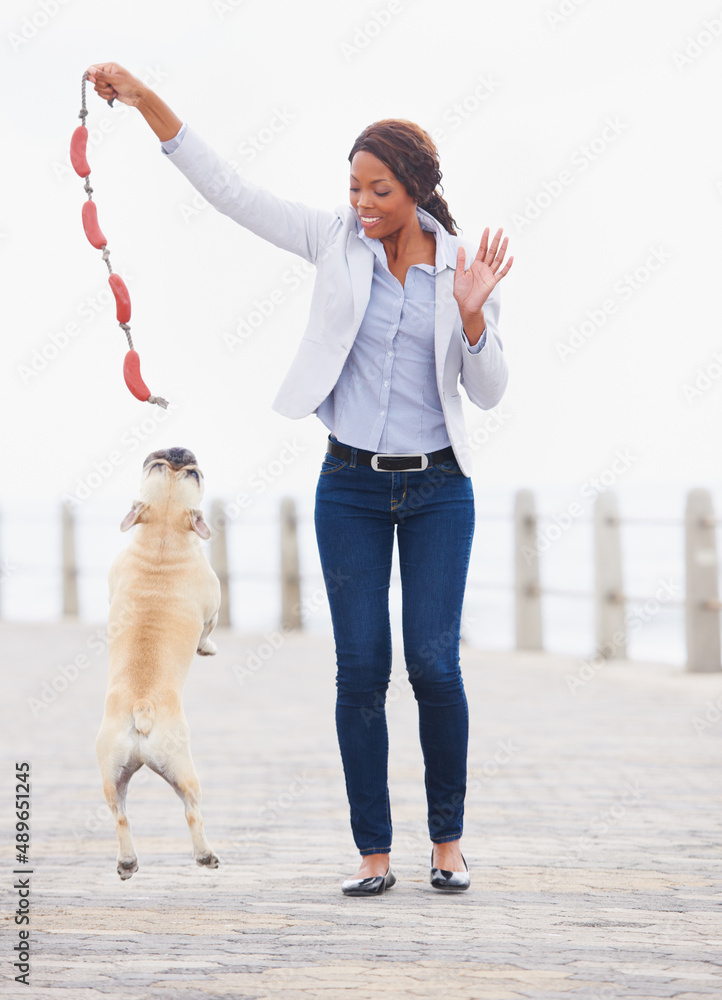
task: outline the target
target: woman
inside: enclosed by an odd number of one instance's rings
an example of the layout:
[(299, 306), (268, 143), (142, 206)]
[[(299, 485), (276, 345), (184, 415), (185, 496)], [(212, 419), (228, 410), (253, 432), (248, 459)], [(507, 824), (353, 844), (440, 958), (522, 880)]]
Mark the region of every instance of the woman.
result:
[(507, 370), (496, 329), (499, 307), (496, 285), (508, 272), (514, 258), (503, 264), (508, 242), (499, 229), (490, 245), (488, 228), (469, 267), (446, 202), (437, 191), (441, 177), (435, 147), (426, 132), (408, 121), (386, 120), (367, 127), (351, 149), (350, 203), (329, 213), (281, 199), (235, 173), (149, 89), (116, 63), (88, 69), (98, 95), (137, 107), (161, 141), (164, 152), (212, 205), (251, 231), (317, 265), (317, 274), (307, 330), (273, 407), (294, 419), (316, 412), (331, 433), (318, 484), (315, 517), (318, 545), (332, 615), (338, 667), (336, 721), (355, 842), (361, 856), (359, 871), (341, 885), (345, 895), (379, 895), (396, 882), (390, 864), (392, 832), (387, 781), (388, 742), (384, 704), (392, 664), (388, 596), (394, 533), (398, 537), (403, 603), (403, 635), (406, 664), (418, 705), (428, 807), (432, 885), (443, 890), (466, 890), (471, 880), (461, 850), (469, 717), (459, 665), (460, 620), (474, 524), (470, 455), (458, 386), (461, 381), (471, 401), (485, 409), (497, 405), (506, 387)]

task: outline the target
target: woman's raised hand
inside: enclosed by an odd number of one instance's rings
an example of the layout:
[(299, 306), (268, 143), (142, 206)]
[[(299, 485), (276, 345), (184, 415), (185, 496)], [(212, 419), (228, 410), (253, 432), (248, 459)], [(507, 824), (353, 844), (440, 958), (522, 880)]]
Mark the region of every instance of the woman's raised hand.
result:
[(177, 135), (182, 125), (182, 121), (157, 94), (121, 66), (115, 63), (92, 64), (88, 69), (88, 80), (94, 84), (96, 92), (106, 100), (116, 99), (122, 103), (137, 108), (161, 141), (167, 141)]
[(105, 100), (117, 99), (121, 103), (132, 106), (136, 106), (142, 98), (147, 90), (143, 83), (120, 65), (114, 63), (93, 64), (88, 69), (88, 80), (94, 84), (95, 91)]
[(499, 246), (503, 232), (500, 228), (489, 246), (488, 240), (490, 231), (488, 227), (483, 232), (478, 253), (467, 270), (465, 269), (466, 257), (464, 248), (459, 246), (454, 278), (453, 293), (463, 319), (474, 317), (479, 314), (494, 287), (508, 272), (514, 260), (513, 255), (502, 268), (508, 244), (508, 237), (505, 237)]

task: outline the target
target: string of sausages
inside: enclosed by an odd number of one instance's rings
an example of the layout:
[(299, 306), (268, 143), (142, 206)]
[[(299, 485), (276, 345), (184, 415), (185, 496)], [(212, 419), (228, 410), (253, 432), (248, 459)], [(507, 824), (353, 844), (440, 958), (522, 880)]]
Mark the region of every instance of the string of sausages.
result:
[[(127, 387), (137, 399), (167, 408), (168, 402), (161, 397), (153, 396), (141, 377), (139, 355), (134, 349), (130, 329), (131, 305), (129, 292), (121, 276), (113, 271), (106, 239), (99, 225), (96, 205), (92, 197), (93, 191), (89, 179), (91, 171), (87, 159), (88, 130), (85, 122), (88, 112), (86, 106), (86, 84), (88, 75), (86, 71), (82, 78), (82, 101), (79, 116), (81, 123), (75, 130), (71, 139), (70, 156), (72, 167), (85, 182), (84, 187), (87, 197), (82, 209), (82, 223), (85, 234), (92, 246), (102, 251), (102, 258), (108, 268), (109, 284), (115, 298), (117, 320), (127, 339), (129, 348), (124, 360), (123, 373)], [(108, 103), (112, 106), (112, 99)]]

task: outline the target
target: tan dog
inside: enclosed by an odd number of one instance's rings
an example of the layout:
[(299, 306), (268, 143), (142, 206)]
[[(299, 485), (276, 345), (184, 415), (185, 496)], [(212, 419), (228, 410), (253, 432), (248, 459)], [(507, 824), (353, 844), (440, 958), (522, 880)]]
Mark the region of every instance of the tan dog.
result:
[(220, 584), (203, 551), (198, 537), (208, 539), (211, 534), (198, 507), (203, 495), (203, 478), (193, 454), (184, 448), (153, 452), (144, 462), (140, 496), (120, 525), (123, 532), (138, 524), (131, 544), (116, 559), (109, 573), (110, 603), (108, 632), (109, 680), (104, 716), (96, 743), (105, 797), (114, 816), (119, 844), (117, 871), (123, 880), (139, 869), (124, 804), (130, 777), (145, 764), (164, 777), (183, 801), (197, 864), (214, 869), (220, 862), (206, 840), (199, 806), (201, 791), (190, 753), (189, 729), (182, 705), (182, 690), (194, 653), (213, 655), (217, 649), (208, 637), (216, 624), (220, 601)]

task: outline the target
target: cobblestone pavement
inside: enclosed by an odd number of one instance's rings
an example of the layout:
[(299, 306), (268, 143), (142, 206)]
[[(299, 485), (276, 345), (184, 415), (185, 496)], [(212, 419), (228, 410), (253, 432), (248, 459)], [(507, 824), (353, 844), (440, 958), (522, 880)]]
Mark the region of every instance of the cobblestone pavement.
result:
[[(464, 648), (463, 665), (472, 718), (469, 789), (464, 850), (472, 872), (472, 890), (448, 898), (428, 884), (429, 843), (424, 828), (423, 774), (413, 697), (397, 655), (389, 701), (395, 888), (377, 899), (343, 898), (338, 883), (356, 867), (333, 723), (334, 659), (330, 641), (308, 637), (250, 636), (220, 632), (216, 658), (196, 658), (185, 689), (193, 752), (202, 785), (205, 828), (223, 863), (215, 872), (195, 866), (180, 801), (160, 778), (143, 770), (132, 780), (128, 807), (141, 869), (125, 883), (115, 874), (116, 836), (102, 794), (93, 741), (102, 715), (106, 667), (102, 628), (66, 622), (58, 625), (0, 625), (3, 673), (12, 696), (3, 698), (2, 866), (5, 889), (2, 994), (56, 1000), (114, 997), (167, 1000), (436, 997), (547, 1000), (663, 1000), (722, 996), (721, 831), (722, 675), (688, 675), (678, 668), (618, 661), (581, 672), (579, 662), (543, 654), (483, 653)], [(17, 935), (11, 799), (15, 760), (32, 764), (31, 986), (14, 984)]]

